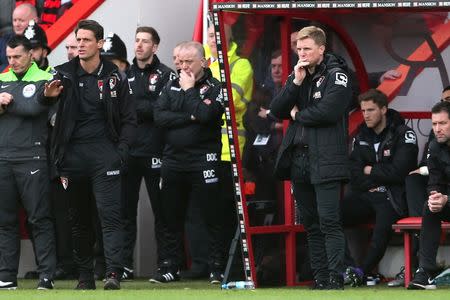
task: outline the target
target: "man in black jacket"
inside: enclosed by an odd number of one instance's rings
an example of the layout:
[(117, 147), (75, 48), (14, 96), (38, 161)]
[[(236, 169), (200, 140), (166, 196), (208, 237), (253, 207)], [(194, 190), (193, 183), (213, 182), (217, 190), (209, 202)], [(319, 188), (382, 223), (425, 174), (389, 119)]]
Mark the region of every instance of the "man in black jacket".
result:
[(160, 190), (159, 186), (162, 152), (164, 144), (162, 129), (155, 126), (153, 115), (153, 108), (163, 87), (177, 75), (169, 68), (161, 62), (155, 53), (160, 42), (160, 38), (156, 30), (151, 27), (144, 26), (136, 28), (135, 41), (135, 56), (133, 63), (128, 71), (128, 77), (135, 95), (135, 100), (138, 123), (136, 140), (130, 149), (130, 155), (127, 172), (124, 176), (122, 199), (126, 215), (125, 226), (126, 235), (124, 249), (124, 270), (123, 279), (133, 279), (133, 255), (136, 239), (136, 226), (137, 208), (141, 183), (144, 178), (154, 217), (154, 227), (157, 244), (157, 260), (159, 268), (167, 257), (165, 244), (171, 237), (162, 219)]
[(450, 221), (450, 208), (448, 200), (448, 196), (450, 185), (450, 102), (442, 101), (432, 107), (432, 126), (435, 138), (429, 145), (428, 169), (429, 173), (429, 178), (427, 190), (428, 194), (428, 199), (425, 204), (422, 219), (422, 226), (420, 234), (419, 267), (415, 274), (414, 278), (409, 284), (408, 289), (435, 289), (436, 285), (433, 279), (437, 274), (439, 269), (436, 264), (436, 258), (439, 245), (441, 229), (441, 221)]
[(59, 87), (48, 88), (47, 94), (60, 97), (53, 134), (51, 149), (53, 164), (69, 199), (75, 258), (80, 274), (77, 289), (95, 289), (93, 262), (92, 212), (89, 192), (83, 197), (79, 195), (80, 187), (89, 186), (94, 195), (103, 232), (104, 250), (106, 265), (106, 276), (105, 289), (120, 289), (119, 280), (122, 273), (122, 250), (124, 237), (123, 232), (121, 204), (121, 171), (127, 160), (128, 150), (132, 143), (136, 125), (136, 118), (134, 104), (131, 97), (131, 90), (127, 80), (123, 80), (114, 64), (100, 58), (100, 50), (103, 44), (103, 26), (92, 20), (81, 20), (75, 30), (79, 51), (79, 56), (64, 64), (56, 67)]
[[(227, 250), (224, 246), (223, 233), (223, 214), (224, 208), (220, 207), (221, 202), (216, 199), (219, 191), (218, 164), (220, 160), (221, 146), (221, 116), (223, 112), (221, 85), (219, 81), (213, 78), (211, 72), (206, 66), (206, 61), (202, 45), (196, 42), (188, 42), (181, 45), (179, 52), (179, 60), (181, 69), (180, 77), (169, 82), (163, 89), (154, 109), (154, 116), (156, 125), (164, 129), (165, 144), (163, 154), (161, 172), (161, 191), (163, 216), (170, 232), (175, 236), (180, 237), (183, 231), (186, 212), (189, 201), (195, 197), (199, 199), (202, 204), (203, 215), (209, 231), (210, 265), (211, 272), (210, 279), (211, 283), (221, 283), (225, 257)], [(169, 248), (171, 261), (158, 269), (158, 274), (149, 281), (153, 282), (167, 282), (179, 279), (178, 272), (180, 262), (177, 259), (181, 244), (180, 241)]]
[(56, 264), (54, 229), (52, 224), (50, 203), (48, 194), (49, 182), (46, 145), (48, 136), (49, 113), (50, 109), (48, 100), (43, 93), (46, 82), (52, 79), (52, 75), (39, 69), (36, 63), (32, 61), (30, 40), (22, 36), (14, 36), (8, 42), (6, 52), (10, 67), (9, 71), (0, 75), (0, 196), (0, 289), (16, 289), (20, 252), (18, 209), (19, 199), (26, 212), (32, 235), (40, 280), (37, 289), (53, 289), (53, 275)]
[(416, 133), (405, 124), (404, 120), (397, 111), (388, 108), (388, 100), (385, 94), (373, 88), (359, 96), (359, 102), (364, 119), (364, 123), (360, 125), (356, 137), (354, 138), (352, 151), (350, 156), (351, 164), (351, 193), (345, 197), (342, 205), (343, 221), (344, 225), (352, 225), (366, 223), (370, 219), (375, 218), (375, 225), (367, 254), (361, 267), (348, 267), (346, 273), (349, 277), (353, 286), (358, 286), (362, 284), (366, 277), (383, 257), (392, 233), (392, 225), (402, 216), (408, 215), (405, 195), (405, 179), (409, 172), (414, 169), (417, 164), (418, 147)]
[(301, 29), (298, 34), (297, 49), (299, 60), (285, 85), (271, 104), (271, 114), (280, 119), (292, 119), (282, 143), (276, 165), (276, 171), (279, 178), (292, 180), (295, 198), (300, 202), (300, 212), (306, 229), (315, 281), (315, 289), (343, 289), (342, 274), (345, 242), (340, 217), (340, 199), (341, 181), (349, 179), (347, 145), (347, 125), (346, 112), (351, 100), (351, 84), (348, 79), (345, 62), (332, 54), (324, 54), (326, 37), (322, 29), (311, 26)]

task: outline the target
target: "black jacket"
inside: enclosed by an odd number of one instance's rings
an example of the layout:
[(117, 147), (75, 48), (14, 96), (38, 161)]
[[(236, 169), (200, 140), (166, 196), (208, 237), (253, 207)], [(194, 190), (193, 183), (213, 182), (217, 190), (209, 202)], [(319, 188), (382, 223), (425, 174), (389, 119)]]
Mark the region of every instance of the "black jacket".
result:
[[(353, 141), (352, 151), (350, 156), (351, 162), (351, 186), (353, 191), (358, 192), (366, 192), (370, 189), (381, 186), (386, 187), (391, 203), (398, 214), (403, 215), (407, 214), (407, 209), (405, 195), (405, 179), (409, 172), (415, 169), (417, 165), (417, 157), (418, 153), (417, 138), (415, 132), (405, 124), (404, 120), (397, 111), (390, 109), (387, 112), (387, 125), (381, 134), (377, 137), (372, 129), (368, 128), (365, 123), (361, 124), (357, 134)], [(364, 166), (372, 166), (371, 175), (365, 175), (363, 172)], [(374, 144), (379, 142), (378, 151), (375, 151)]]
[(162, 89), (169, 80), (175, 79), (176, 75), (172, 70), (165, 65), (161, 63), (155, 54), (151, 64), (146, 65), (144, 69), (140, 69), (137, 65), (136, 59), (133, 60), (133, 64), (128, 70), (127, 75), (134, 94), (138, 124), (136, 138), (130, 150), (130, 155), (138, 157), (161, 157), (163, 146), (162, 130), (154, 125), (153, 112), (154, 105)]
[[(213, 78), (210, 70), (205, 68), (205, 74), (201, 79), (196, 82), (194, 87), (184, 91), (180, 87), (178, 78), (169, 82), (163, 89), (159, 98), (154, 107), (154, 117), (156, 125), (164, 129), (164, 136), (165, 146), (163, 152), (162, 167), (179, 170), (199, 170), (206, 166), (212, 162), (220, 161), (221, 147), (221, 127), (222, 121), (221, 117), (224, 110), (222, 100), (221, 84), (217, 79)], [(196, 120), (192, 120), (192, 115)]]
[(300, 135), (308, 145), (308, 150), (310, 162), (311, 183), (315, 184), (329, 181), (344, 180), (349, 179), (348, 159), (347, 126), (347, 110), (352, 98), (352, 91), (345, 62), (341, 59), (331, 54), (326, 54), (321, 64), (316, 67), (316, 71), (313, 75), (308, 74), (300, 86), (293, 84), (294, 74), (290, 75), (284, 87), (271, 103), (271, 114), (280, 119), (290, 119), (290, 112), (295, 104), (300, 110), (296, 115), (296, 120), (291, 122), (281, 145), (277, 163), (279, 165), (279, 159), (285, 151), (289, 151), (296, 142), (295, 137)]
[(35, 62), (30, 67), (23, 76), (19, 79), (11, 69), (7, 72), (0, 75), (0, 93), (6, 92), (12, 95), (14, 99), (11, 103), (4, 108), (4, 112), (0, 114), (0, 160), (16, 160), (47, 159), (46, 147), (48, 136), (49, 113), (51, 108), (50, 104), (50, 99), (43, 95), (45, 83), (52, 79), (52, 75), (39, 69)]
[[(122, 78), (115, 64), (101, 58), (101, 64), (99, 76), (103, 82), (98, 82), (98, 88), (102, 95), (102, 101), (107, 122), (106, 127), (106, 132), (109, 139), (116, 145), (122, 160), (126, 160), (128, 150), (134, 139), (136, 124), (136, 114), (132, 95), (132, 91), (127, 81)], [(58, 166), (63, 158), (68, 144), (73, 133), (78, 113), (80, 97), (78, 90), (78, 84), (76, 76), (77, 69), (79, 66), (79, 58), (77, 57), (66, 63), (55, 67), (57, 74), (55, 75), (56, 79), (60, 79), (63, 86), (63, 90), (59, 97), (58, 107), (51, 142), (51, 152), (53, 164)]]
[[(429, 194), (432, 191), (436, 191), (449, 196), (450, 188), (450, 147), (445, 143), (439, 144), (435, 138), (429, 145), (429, 156), (427, 162), (429, 173), (429, 178), (427, 190)], [(449, 201), (446, 205), (450, 205)]]

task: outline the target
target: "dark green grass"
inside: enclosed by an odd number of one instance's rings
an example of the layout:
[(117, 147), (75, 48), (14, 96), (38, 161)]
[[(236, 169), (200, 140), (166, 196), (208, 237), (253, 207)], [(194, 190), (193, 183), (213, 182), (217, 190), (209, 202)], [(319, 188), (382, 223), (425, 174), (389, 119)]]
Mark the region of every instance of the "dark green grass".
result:
[(104, 291), (102, 282), (97, 282), (97, 291), (76, 291), (72, 289), (76, 286), (76, 281), (56, 281), (54, 290), (48, 291), (36, 291), (37, 280), (19, 280), (19, 290), (13, 291), (0, 291), (0, 299), (23, 299), (27, 300), (40, 299), (54, 300), (59, 299), (65, 300), (86, 299), (98, 300), (109, 299), (208, 299), (216, 300), (225, 299), (300, 299), (304, 300), (315, 299), (342, 299), (346, 300), (367, 299), (395, 300), (404, 299), (412, 300), (417, 299), (450, 299), (450, 288), (444, 288), (432, 291), (409, 291), (402, 288), (389, 288), (385, 285), (373, 287), (347, 288), (343, 291), (312, 291), (307, 287), (299, 287), (259, 288), (255, 290), (222, 290), (216, 285), (212, 285), (205, 281), (184, 281), (167, 284), (152, 284), (145, 280), (138, 280), (122, 283), (122, 291)]

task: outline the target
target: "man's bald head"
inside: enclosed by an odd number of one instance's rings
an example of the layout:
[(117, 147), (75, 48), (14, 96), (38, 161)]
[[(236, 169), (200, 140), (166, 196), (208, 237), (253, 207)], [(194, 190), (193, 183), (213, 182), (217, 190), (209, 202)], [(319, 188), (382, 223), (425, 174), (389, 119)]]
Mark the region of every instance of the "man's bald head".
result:
[(14, 9), (12, 17), (13, 21), (13, 30), (16, 35), (22, 35), (29, 24), (29, 21), (32, 20), (38, 21), (38, 17), (36, 7), (28, 3), (25, 3), (18, 6)]

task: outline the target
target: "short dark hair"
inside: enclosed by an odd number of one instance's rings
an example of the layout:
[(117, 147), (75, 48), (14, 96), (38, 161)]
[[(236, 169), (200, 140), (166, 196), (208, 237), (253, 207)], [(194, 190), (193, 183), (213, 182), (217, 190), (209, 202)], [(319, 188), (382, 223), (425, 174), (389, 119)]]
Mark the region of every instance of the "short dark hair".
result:
[(445, 87), (442, 92), (443, 93), (450, 90), (450, 85), (446, 87)]
[(153, 43), (159, 45), (160, 41), (160, 38), (158, 33), (153, 27), (145, 26), (141, 26), (136, 29), (136, 34), (141, 32), (145, 32), (150, 34), (152, 37), (152, 39)]
[(84, 19), (79, 21), (75, 30), (75, 34), (77, 34), (78, 30), (82, 29), (84, 30), (88, 30), (93, 32), (95, 37), (97, 41), (102, 40), (104, 37), (104, 30), (102, 26), (96, 21), (94, 20)]
[(437, 103), (432, 107), (431, 112), (432, 114), (436, 114), (438, 113), (445, 112), (447, 113), (449, 118), (450, 118), (450, 102), (444, 101), (442, 101)]
[(7, 46), (11, 48), (15, 48), (19, 46), (23, 46), (26, 51), (30, 51), (32, 49), (32, 45), (29, 39), (24, 36), (15, 35), (8, 41)]
[(374, 89), (372, 88), (358, 96), (358, 100), (359, 104), (364, 101), (372, 101), (380, 108), (384, 107), (388, 107), (388, 99), (386, 95), (378, 89)]
[(282, 53), (281, 49), (278, 49), (276, 50), (271, 53), (271, 59), (275, 59), (282, 55)]

